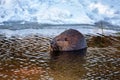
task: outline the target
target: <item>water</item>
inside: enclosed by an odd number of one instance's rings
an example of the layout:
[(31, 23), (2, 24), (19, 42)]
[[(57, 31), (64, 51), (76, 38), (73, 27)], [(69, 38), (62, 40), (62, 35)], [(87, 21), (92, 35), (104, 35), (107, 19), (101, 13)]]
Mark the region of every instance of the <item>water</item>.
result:
[(111, 27), (105, 28), (104, 27), (103, 32), (101, 31), (103, 30), (98, 27), (94, 25), (86, 24), (68, 24), (64, 25), (60, 24), (42, 24), (35, 22), (4, 22), (4, 23), (0, 25), (0, 33), (1, 35), (5, 35), (7, 37), (16, 36), (20, 37), (24, 37), (30, 35), (36, 35), (51, 36), (55, 36), (66, 30), (71, 28), (74, 29), (78, 30), (79, 31), (84, 34), (95, 35), (97, 35), (97, 33), (103, 34), (102, 33), (105, 32), (103, 33), (109, 35), (113, 33), (119, 32), (120, 28), (118, 27), (114, 29), (114, 26), (112, 29)]
[[(83, 50), (83, 52), (73, 52), (55, 53), (51, 55), (49, 51), (50, 40), (55, 36), (66, 30), (71, 28), (76, 29), (85, 35), (87, 34), (92, 35), (97, 35), (97, 33), (102, 33), (101, 29), (97, 28), (94, 27), (96, 26), (84, 25), (56, 25), (52, 26), (37, 24), (30, 23), (26, 24), (20, 23), (22, 24), (1, 24), (0, 27), (0, 80), (93, 80), (101, 79), (106, 80), (119, 80), (120, 68), (119, 70), (120, 64), (120, 53), (119, 46), (120, 48), (119, 44), (117, 50), (116, 47), (96, 48), (88, 47), (86, 54)], [(118, 31), (108, 29), (104, 29), (104, 34), (110, 34), (115, 33)], [(114, 44), (118, 44), (120, 43), (116, 43)]]
[(36, 35), (30, 35), (32, 36), (27, 36), (22, 38), (16, 37), (14, 36), (9, 38), (5, 38), (3, 35), (0, 39), (0, 80), (100, 80), (98, 79), (107, 80), (119, 80), (120, 78), (120, 49), (119, 51), (120, 45), (118, 45), (118, 49), (113, 46), (111, 47), (97, 48), (88, 47), (87, 52), (87, 54), (85, 50), (78, 52), (80, 51), (72, 52), (52, 53), (49, 52), (49, 42), (51, 39), (51, 37), (40, 36)]

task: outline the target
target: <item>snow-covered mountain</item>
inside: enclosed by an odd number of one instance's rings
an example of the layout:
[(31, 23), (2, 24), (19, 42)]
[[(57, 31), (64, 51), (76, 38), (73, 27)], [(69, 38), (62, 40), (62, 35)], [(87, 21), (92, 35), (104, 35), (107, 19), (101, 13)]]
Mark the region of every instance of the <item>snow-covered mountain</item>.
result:
[(43, 23), (53, 23), (57, 24), (62, 23), (62, 24), (81, 23), (83, 24), (84, 23), (90, 24), (101, 20), (104, 21), (111, 22), (109, 23), (120, 25), (120, 0), (0, 0), (0, 22), (9, 21), (29, 21)]

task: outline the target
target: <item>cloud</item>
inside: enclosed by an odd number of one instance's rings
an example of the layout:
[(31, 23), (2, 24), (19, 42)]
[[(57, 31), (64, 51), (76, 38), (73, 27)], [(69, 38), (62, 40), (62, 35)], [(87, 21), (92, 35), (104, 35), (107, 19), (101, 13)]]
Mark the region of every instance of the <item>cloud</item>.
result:
[(55, 7), (52, 7), (46, 10), (42, 10), (44, 11), (39, 12), (34, 16), (36, 16), (40, 19), (44, 19), (57, 20), (69, 18), (71, 15), (71, 14), (68, 10)]
[(92, 10), (92, 11), (96, 9), (97, 9), (98, 13), (104, 15), (111, 17), (113, 17), (115, 12), (115, 10), (111, 9), (108, 5), (104, 5), (99, 2), (100, 3), (93, 3), (89, 5), (90, 10)]
[(119, 12), (120, 12), (118, 8), (119, 8), (117, 2), (119, 1), (112, 1), (104, 0), (106, 1), (88, 0), (90, 1), (86, 0), (0, 0), (0, 22), (6, 21), (9, 20), (17, 20), (34, 21), (42, 22), (49, 21), (53, 22), (57, 21), (56, 23), (60, 22), (69, 23), (90, 23), (94, 21), (101, 20), (107, 19), (106, 20), (117, 18), (115, 17), (119, 18)]

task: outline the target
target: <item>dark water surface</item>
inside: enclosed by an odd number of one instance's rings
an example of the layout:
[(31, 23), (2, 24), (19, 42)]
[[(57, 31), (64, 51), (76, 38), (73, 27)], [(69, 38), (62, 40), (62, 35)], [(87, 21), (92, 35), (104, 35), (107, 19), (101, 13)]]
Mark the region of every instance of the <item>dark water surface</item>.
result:
[(82, 52), (76, 51), (78, 52), (64, 52), (60, 53), (56, 52), (57, 53), (51, 54), (49, 51), (49, 41), (52, 39), (47, 37), (33, 36), (27, 36), (29, 37), (22, 38), (22, 39), (14, 37), (12, 38), (0, 38), (0, 80), (120, 80), (120, 51), (117, 49), (112, 47), (100, 48), (96, 48), (88, 47), (86, 55), (84, 51)]

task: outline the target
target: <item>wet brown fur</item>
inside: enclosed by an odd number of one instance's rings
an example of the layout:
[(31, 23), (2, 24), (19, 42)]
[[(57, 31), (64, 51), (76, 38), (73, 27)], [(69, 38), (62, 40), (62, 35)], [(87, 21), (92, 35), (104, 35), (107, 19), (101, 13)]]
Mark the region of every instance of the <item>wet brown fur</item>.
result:
[(84, 37), (79, 31), (72, 29), (68, 29), (70, 30), (67, 30), (62, 33), (54, 38), (51, 43), (51, 50), (54, 51), (67, 51), (78, 50), (82, 48), (83, 47), (79, 45), (82, 44), (86, 44), (84, 41)]

